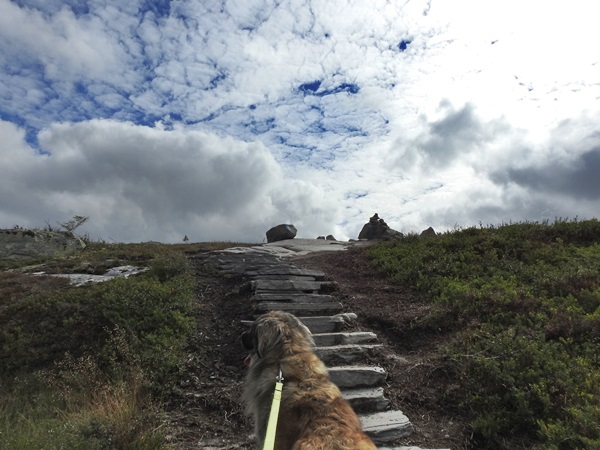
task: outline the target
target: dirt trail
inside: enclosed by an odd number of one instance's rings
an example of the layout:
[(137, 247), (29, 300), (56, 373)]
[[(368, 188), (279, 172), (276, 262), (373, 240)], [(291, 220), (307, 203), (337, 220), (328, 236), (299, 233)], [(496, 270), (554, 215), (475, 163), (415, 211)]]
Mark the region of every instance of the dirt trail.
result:
[[(374, 331), (385, 346), (372, 362), (385, 368), (389, 374), (385, 388), (386, 396), (391, 400), (393, 408), (402, 410), (410, 419), (416, 431), (398, 444), (434, 448), (464, 449), (467, 437), (465, 421), (444, 407), (453, 389), (442, 369), (436, 349), (444, 340), (433, 329), (407, 333), (406, 329), (428, 313), (429, 307), (406, 289), (392, 284), (370, 267), (360, 247), (340, 252), (318, 252), (291, 258), (290, 262), (299, 267), (324, 271), (329, 279), (337, 282), (340, 289), (331, 294), (344, 305), (345, 309), (358, 315), (357, 329)], [(251, 426), (245, 418), (239, 401), (244, 373), (243, 360), (245, 354), (239, 343), (239, 336), (243, 330), (241, 322), (253, 316), (248, 294), (240, 293), (240, 288), (246, 280), (239, 276), (224, 276), (218, 273), (198, 270), (198, 318), (199, 332), (189, 350), (189, 359), (181, 374), (180, 392), (167, 402), (169, 423), (173, 432), (170, 439), (175, 449), (252, 449)], [(204, 255), (198, 255), (192, 259), (200, 267), (207, 263)]]

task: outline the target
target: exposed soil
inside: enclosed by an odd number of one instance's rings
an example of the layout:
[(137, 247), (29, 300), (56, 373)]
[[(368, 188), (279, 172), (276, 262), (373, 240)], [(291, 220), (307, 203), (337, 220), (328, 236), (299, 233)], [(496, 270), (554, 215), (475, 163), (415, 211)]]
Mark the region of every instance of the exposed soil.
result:
[[(386, 396), (392, 401), (392, 408), (402, 410), (415, 426), (415, 433), (394, 445), (412, 445), (424, 448), (450, 448), (454, 450), (466, 449), (469, 436), (466, 420), (454, 406), (460, 398), (457, 386), (448, 370), (449, 365), (440, 355), (437, 349), (448, 338), (447, 331), (436, 325), (441, 322), (430, 318), (440, 314), (407, 288), (393, 284), (369, 265), (363, 248), (352, 248), (341, 252), (321, 252), (294, 258), (290, 261), (299, 267), (323, 270), (328, 279), (338, 282), (339, 289), (333, 293), (348, 311), (358, 314), (357, 329), (374, 331), (384, 345), (384, 349), (370, 356), (370, 363), (384, 367), (388, 373)], [(188, 365), (181, 372), (180, 390), (167, 403), (171, 443), (178, 449), (252, 449), (251, 426), (245, 417), (239, 401), (244, 373), (243, 359), (245, 355), (238, 339), (243, 329), (241, 321), (252, 316), (248, 294), (240, 294), (239, 288), (244, 282), (243, 277), (227, 277), (214, 272), (207, 275), (204, 269), (198, 272), (199, 332), (189, 351)], [(200, 254), (195, 260), (199, 267), (205, 263)]]

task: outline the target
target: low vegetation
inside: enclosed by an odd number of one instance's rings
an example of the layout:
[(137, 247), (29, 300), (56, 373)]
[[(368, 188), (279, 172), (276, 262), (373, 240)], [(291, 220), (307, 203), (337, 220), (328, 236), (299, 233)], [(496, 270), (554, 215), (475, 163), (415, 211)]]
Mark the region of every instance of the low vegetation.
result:
[(599, 449), (600, 442), (600, 222), (596, 220), (582, 221), (558, 220), (554, 224), (523, 223), (458, 230), (430, 238), (410, 236), (397, 242), (378, 245), (368, 250), (373, 263), (397, 282), (412, 287), (435, 304), (434, 310), (419, 327), (427, 326), (449, 336), (448, 344), (442, 349), (448, 373), (460, 387), (462, 401), (457, 405), (449, 405), (471, 418), (474, 448), (490, 448)]
[[(600, 449), (600, 221), (558, 221), (553, 224), (525, 223), (463, 229), (428, 238), (409, 236), (396, 242), (379, 244), (366, 250), (373, 263), (400, 285), (410, 286), (435, 306), (412, 326), (445, 335), (446, 346), (439, 349), (445, 371), (457, 388), (446, 398), (439, 399), (448, 409), (470, 418), (472, 448), (493, 449), (535, 448), (546, 449)], [(196, 330), (197, 317), (203, 313), (196, 279), (186, 254), (228, 247), (232, 243), (166, 245), (92, 243), (79, 255), (36, 262), (28, 271), (104, 273), (110, 267), (128, 264), (150, 268), (144, 274), (85, 287), (71, 287), (65, 279), (24, 274), (14, 263), (1, 265), (0, 280), (0, 448), (13, 450), (38, 449), (168, 449), (162, 403), (174, 391), (186, 357), (186, 346)]]
[(161, 399), (169, 394), (185, 354), (184, 348), (195, 329), (196, 317), (201, 307), (195, 300), (195, 278), (185, 252), (208, 251), (233, 245), (229, 243), (178, 245), (146, 244), (91, 244), (77, 256), (37, 262), (33, 270), (51, 273), (82, 271), (99, 274), (110, 267), (127, 264), (149, 267), (149, 271), (136, 276), (83, 287), (71, 287), (65, 279), (47, 276), (35, 276), (15, 271), (0, 272), (0, 449), (166, 449), (160, 417)]

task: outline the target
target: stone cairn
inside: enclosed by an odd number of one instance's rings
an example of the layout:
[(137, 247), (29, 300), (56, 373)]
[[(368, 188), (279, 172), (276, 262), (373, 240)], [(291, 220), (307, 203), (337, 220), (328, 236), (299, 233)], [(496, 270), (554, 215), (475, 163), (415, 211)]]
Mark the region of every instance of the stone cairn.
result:
[[(263, 247), (229, 249), (210, 257), (225, 271), (242, 275), (249, 280), (243, 289), (249, 293), (253, 302), (255, 317), (272, 310), (282, 310), (296, 315), (312, 332), (316, 345), (316, 353), (328, 367), (331, 380), (336, 383), (361, 419), (364, 430), (379, 447), (389, 445), (413, 433), (413, 425), (401, 411), (389, 409), (390, 402), (384, 395), (386, 372), (382, 367), (359, 364), (368, 354), (382, 347), (374, 333), (362, 331), (349, 331), (357, 318), (356, 314), (344, 311), (344, 307), (330, 294), (338, 288), (335, 282), (326, 281), (324, 272), (299, 268), (285, 261)], [(394, 447), (395, 450), (420, 450), (415, 447)], [(253, 320), (247, 320), (243, 324), (250, 327)]]
[(401, 232), (391, 229), (387, 223), (375, 213), (370, 219), (369, 222), (364, 225), (358, 236), (359, 240), (392, 240), (401, 238), (404, 236)]

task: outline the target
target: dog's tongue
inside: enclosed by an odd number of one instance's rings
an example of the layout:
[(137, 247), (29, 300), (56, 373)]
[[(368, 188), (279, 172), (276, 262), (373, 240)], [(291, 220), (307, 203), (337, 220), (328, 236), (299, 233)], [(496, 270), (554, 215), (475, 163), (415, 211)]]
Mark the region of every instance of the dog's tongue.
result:
[(249, 366), (252, 356), (251, 352), (244, 360), (243, 363), (245, 366)]

